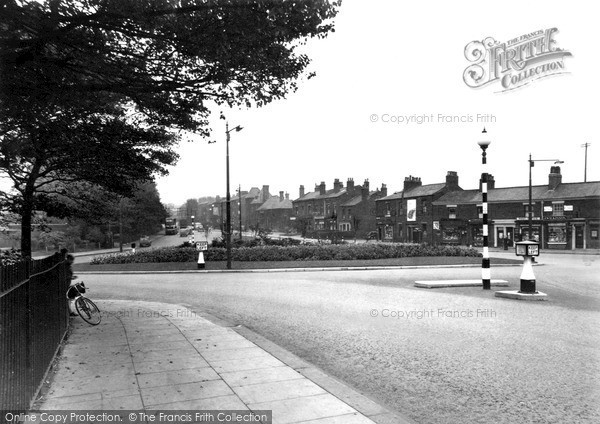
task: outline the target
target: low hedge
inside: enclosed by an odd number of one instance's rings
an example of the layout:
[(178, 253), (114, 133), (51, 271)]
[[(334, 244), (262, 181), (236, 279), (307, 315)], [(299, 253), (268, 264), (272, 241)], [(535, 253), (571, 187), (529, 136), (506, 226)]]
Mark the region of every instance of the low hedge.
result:
[[(363, 244), (329, 245), (268, 246), (242, 247), (232, 248), (231, 253), (232, 261), (287, 261), (342, 260), (361, 260), (432, 256), (461, 256), (478, 257), (482, 255), (476, 249), (456, 246), (434, 246), (411, 244), (368, 243)], [(196, 262), (199, 254), (194, 247), (166, 247), (147, 250), (141, 250), (135, 253), (118, 253), (93, 257), (91, 264), (153, 263), (158, 262)], [(205, 252), (205, 261), (226, 261), (226, 248), (214, 247)]]

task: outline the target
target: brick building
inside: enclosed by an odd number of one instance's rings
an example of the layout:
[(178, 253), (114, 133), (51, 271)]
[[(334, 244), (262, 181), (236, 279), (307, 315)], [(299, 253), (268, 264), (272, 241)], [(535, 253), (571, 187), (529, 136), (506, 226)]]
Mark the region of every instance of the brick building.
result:
[(348, 179), (346, 189), (349, 195), (349, 200), (341, 204), (340, 211), (338, 215), (338, 230), (344, 233), (344, 237), (364, 238), (372, 231), (376, 231), (375, 208), (375, 201), (380, 198), (387, 196), (387, 187), (383, 183), (381, 188), (374, 191), (369, 191), (369, 181), (366, 179), (361, 187), (354, 188), (354, 180)]
[[(600, 226), (600, 182), (572, 183), (562, 183), (562, 177), (559, 166), (551, 167), (547, 185), (532, 186), (532, 238), (541, 241), (541, 247), (545, 249), (573, 249), (600, 248), (599, 236)], [(433, 202), (434, 213), (438, 229), (434, 235), (435, 243), (446, 244), (481, 245), (482, 211), (481, 190), (463, 190), (465, 191), (448, 193)], [(515, 240), (528, 239), (529, 219), (528, 221), (529, 187), (525, 186), (502, 188), (495, 188), (493, 182), (488, 191), (489, 244), (494, 247), (502, 247), (506, 241), (507, 246), (512, 246)]]
[[(327, 190), (325, 182), (316, 185), (313, 192), (305, 193), (304, 185), (300, 185), (299, 198), (293, 201), (294, 215), (297, 230), (304, 236), (324, 238), (342, 237), (349, 238), (354, 236), (356, 231), (364, 234), (375, 229), (374, 222), (374, 215), (375, 199), (382, 196), (380, 191), (373, 192), (369, 191), (369, 183), (366, 179), (363, 185), (354, 186), (353, 178), (348, 178), (346, 188), (339, 179), (335, 179), (332, 189)], [(387, 190), (383, 184), (381, 190)]]
[(266, 229), (274, 231), (287, 231), (290, 227), (291, 223), (290, 219), (293, 213), (293, 206), (292, 202), (289, 198), (289, 194), (280, 191), (278, 196), (272, 196), (269, 198), (261, 205), (256, 210), (258, 226), (262, 229)]
[(376, 221), (378, 240), (388, 241), (416, 243), (435, 243), (434, 232), (434, 219), (432, 203), (448, 192), (463, 191), (458, 184), (458, 174), (453, 171), (448, 171), (445, 183), (423, 185), (420, 178), (410, 176), (405, 178), (403, 190), (376, 200)]

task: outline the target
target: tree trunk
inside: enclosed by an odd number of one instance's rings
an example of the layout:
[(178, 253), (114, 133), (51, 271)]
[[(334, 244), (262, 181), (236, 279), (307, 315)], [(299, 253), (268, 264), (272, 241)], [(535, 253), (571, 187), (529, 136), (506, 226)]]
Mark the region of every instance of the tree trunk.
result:
[(31, 203), (26, 200), (23, 205), (21, 212), (21, 252), (24, 257), (31, 257), (31, 244), (32, 222), (32, 208)]

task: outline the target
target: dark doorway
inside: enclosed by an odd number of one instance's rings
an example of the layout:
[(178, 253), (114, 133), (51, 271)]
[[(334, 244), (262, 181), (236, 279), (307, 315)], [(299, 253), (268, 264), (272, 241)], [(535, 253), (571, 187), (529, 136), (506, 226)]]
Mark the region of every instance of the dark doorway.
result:
[(421, 234), (418, 227), (412, 227), (411, 229), (411, 233), (412, 243), (419, 243), (421, 242), (420, 238), (420, 234)]
[(580, 225), (576, 226), (575, 227), (575, 248), (583, 248), (584, 246), (584, 226)]

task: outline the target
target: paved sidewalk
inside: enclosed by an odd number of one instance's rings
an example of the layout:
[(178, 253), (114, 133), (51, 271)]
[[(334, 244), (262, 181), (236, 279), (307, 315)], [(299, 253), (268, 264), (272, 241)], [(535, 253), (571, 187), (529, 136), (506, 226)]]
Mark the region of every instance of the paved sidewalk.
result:
[(47, 392), (36, 402), (36, 410), (130, 410), (143, 411), (168, 410), (273, 410), (273, 423), (402, 423), (407, 421), (294, 356), (242, 327), (228, 327), (216, 324), (182, 306), (159, 303), (105, 300), (96, 302), (103, 313), (102, 324), (91, 327), (78, 317), (73, 317), (71, 333), (64, 347)]

